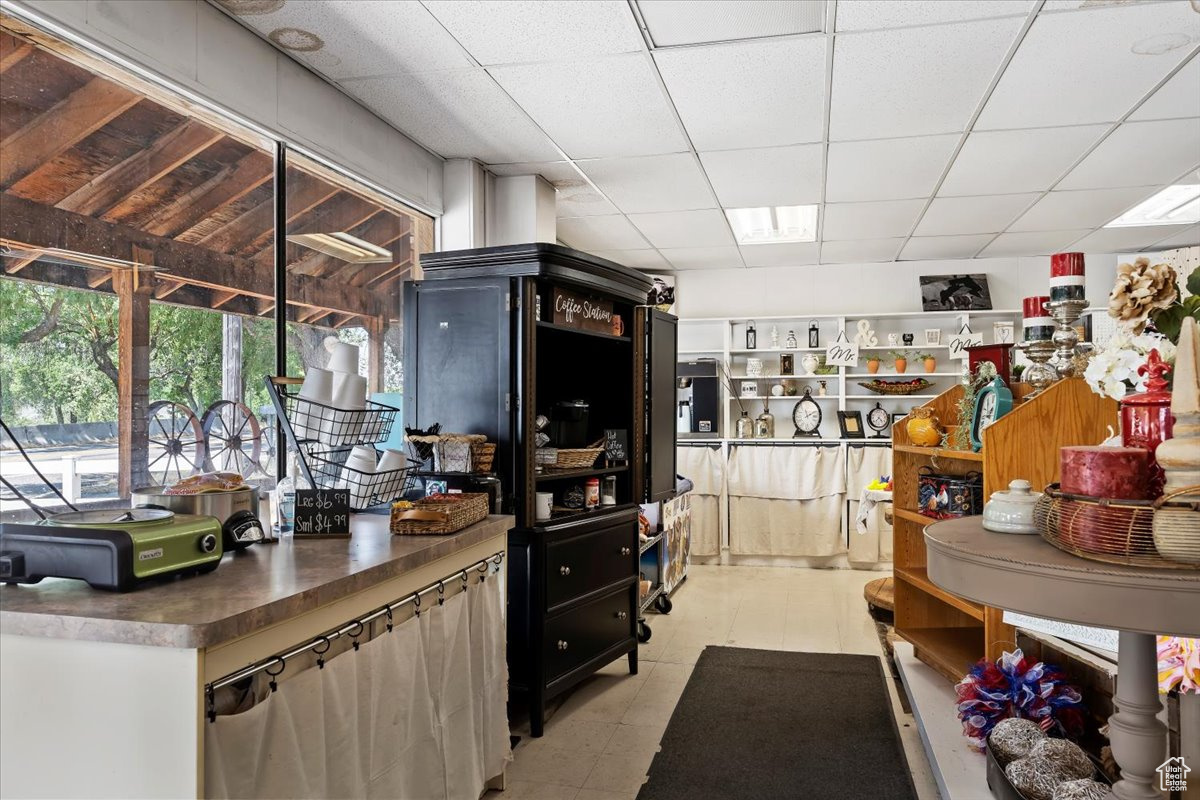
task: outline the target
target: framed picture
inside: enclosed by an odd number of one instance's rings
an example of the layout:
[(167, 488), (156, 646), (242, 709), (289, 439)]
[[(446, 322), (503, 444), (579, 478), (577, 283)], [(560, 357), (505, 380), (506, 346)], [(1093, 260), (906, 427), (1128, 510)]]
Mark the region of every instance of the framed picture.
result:
[(648, 294), (647, 304), (658, 308), (667, 313), (673, 313), (676, 301), (676, 281), (674, 275), (650, 275), (653, 285)]
[(948, 311), (989, 310), (993, 308), (986, 274), (919, 276), (923, 311)]
[(740, 394), (742, 398), (754, 398), (758, 396), (758, 386), (757, 381), (749, 380), (742, 380), (740, 387)]
[(790, 353), (784, 353), (779, 356), (779, 375), (794, 375), (794, 355)]
[(838, 411), (839, 424), (842, 438), (851, 439), (858, 439), (865, 438), (862, 416), (860, 411)]
[(1006, 322), (998, 321), (993, 323), (993, 338), (995, 344), (1012, 344), (1014, 341), (1014, 324), (1011, 320)]
[(924, 329), (925, 339), (925, 344), (928, 346), (939, 346), (941, 342), (942, 333), (941, 329)]
[(908, 416), (908, 412), (892, 412), (892, 424), (893, 426), (904, 419)]

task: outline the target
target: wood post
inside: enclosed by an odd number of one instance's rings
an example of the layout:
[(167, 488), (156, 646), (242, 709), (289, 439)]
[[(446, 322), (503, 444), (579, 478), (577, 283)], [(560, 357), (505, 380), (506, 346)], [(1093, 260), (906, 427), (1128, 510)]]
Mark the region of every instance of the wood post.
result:
[(372, 316), (366, 318), (366, 328), (368, 335), (368, 391), (372, 393), (384, 392), (385, 344), (386, 319), (382, 316)]
[(153, 255), (150, 251), (134, 246), (133, 252), (134, 267), (114, 270), (113, 283), (118, 299), (118, 442), (118, 493), (121, 498), (128, 498), (132, 489), (149, 483), (148, 460), (148, 423), (150, 344), (150, 302), (154, 287), (153, 272), (139, 268), (141, 264), (151, 264)]
[(221, 399), (239, 402), (244, 402), (243, 395), (242, 355), (243, 349), (243, 329), (241, 317), (235, 314), (223, 314), (222, 341), (222, 386)]
[(1165, 761), (1167, 750), (1166, 726), (1156, 717), (1162, 708), (1158, 690), (1156, 636), (1149, 634), (1119, 631), (1117, 690), (1114, 700), (1116, 711), (1109, 719), (1110, 739), (1113, 755), (1121, 769), (1121, 779), (1113, 786), (1113, 795), (1121, 800), (1158, 800), (1161, 796), (1157, 788), (1157, 767)]

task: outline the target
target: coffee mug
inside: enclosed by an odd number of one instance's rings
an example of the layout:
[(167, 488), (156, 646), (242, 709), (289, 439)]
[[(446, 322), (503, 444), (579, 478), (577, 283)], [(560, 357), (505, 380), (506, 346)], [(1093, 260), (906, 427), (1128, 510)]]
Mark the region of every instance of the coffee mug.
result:
[(552, 517), (553, 501), (553, 493), (547, 492), (537, 492), (535, 495), (535, 517), (537, 521), (547, 521)]
[(618, 336), (623, 335), (624, 329), (624, 325), (622, 317), (618, 315), (613, 315), (612, 320), (612, 333)]

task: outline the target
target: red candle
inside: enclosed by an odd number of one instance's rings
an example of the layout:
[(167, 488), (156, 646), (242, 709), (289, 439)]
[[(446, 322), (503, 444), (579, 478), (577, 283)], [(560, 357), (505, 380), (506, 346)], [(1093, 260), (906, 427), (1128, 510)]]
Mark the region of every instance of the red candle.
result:
[(1151, 479), (1151, 453), (1143, 448), (1131, 447), (1070, 446), (1061, 448), (1061, 489), (1064, 493), (1099, 498), (1118, 500), (1152, 500)]
[(1052, 300), (1083, 300), (1085, 293), (1085, 273), (1084, 254), (1079, 252), (1053, 254), (1051, 258), (1050, 283)]
[(1023, 312), (1023, 328), (1025, 341), (1045, 341), (1051, 339), (1054, 328), (1054, 322), (1045, 309), (1045, 304), (1050, 301), (1050, 296), (1034, 296), (1024, 298), (1022, 302)]

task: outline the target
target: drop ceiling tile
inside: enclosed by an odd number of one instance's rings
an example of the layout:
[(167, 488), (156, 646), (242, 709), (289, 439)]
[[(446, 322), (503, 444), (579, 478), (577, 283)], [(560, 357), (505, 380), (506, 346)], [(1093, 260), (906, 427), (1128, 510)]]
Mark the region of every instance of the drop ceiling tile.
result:
[(1033, 231), (1060, 230), (1085, 227), (1096, 228), (1103, 226), (1134, 205), (1155, 193), (1157, 186), (1075, 191), (1055, 191), (1048, 194), (1009, 227), (1009, 231)]
[(1026, 15), (1035, 4), (1030, 0), (990, 0), (984, 4), (976, 0), (841, 0), (837, 7), (836, 27), (838, 32), (938, 24), (1012, 15)]
[[(1187, 55), (1190, 43), (1200, 40), (1200, 17), (1186, 1), (1106, 7), (1083, 14), (1040, 14), (1031, 27), (976, 123), (975, 129), (1020, 128), (1116, 121), (1122, 117)], [(1134, 48), (1155, 51), (1165, 42), (1177, 48), (1155, 54), (1134, 52)]]
[(637, 4), (655, 46), (660, 48), (678, 45), (776, 36), (823, 31), (825, 4), (822, 0), (800, 0), (792, 2), (779, 2), (775, 0), (640, 0)]
[(893, 261), (904, 241), (903, 237), (882, 239), (836, 242), (822, 242), (820, 260), (822, 264), (841, 263), (860, 263)]
[(915, 235), (933, 237), (972, 234), (994, 234), (1005, 230), (1017, 216), (1039, 198), (1039, 193), (1016, 194), (984, 196), (938, 197), (934, 199), (923, 216), (915, 231)]
[(821, 200), (823, 146), (818, 143), (786, 147), (733, 150), (700, 153), (700, 159), (721, 205), (726, 208), (795, 205), (817, 203)]
[[(1180, 247), (1200, 246), (1200, 225), (1192, 225), (1181, 230), (1155, 244), (1156, 249), (1170, 249)], [(1172, 226), (1178, 228), (1182, 226)]]
[(612, 250), (643, 249), (647, 248), (647, 241), (626, 218), (620, 215), (612, 216), (595, 216), (557, 219), (557, 237), (574, 248), (589, 251), (598, 250)]
[(956, 134), (926, 137), (853, 142), (836, 142), (829, 145), (826, 185), (826, 202), (836, 202), (922, 198), (931, 194), (959, 139)]
[(838, 36), (835, 45), (829, 139), (835, 141), (962, 132), (966, 127), (1023, 23), (1020, 17)]
[(993, 234), (976, 234), (972, 235), (960, 235), (917, 237), (910, 238), (901, 252), (900, 260), (935, 260), (971, 258), (993, 238)]
[(601, 58), (578, 59), (567, 62), (496, 67), (489, 70), (500, 84), (571, 158), (598, 158), (657, 154), (685, 151), (687, 143), (645, 56), (635, 54)]
[(1073, 250), (1094, 253), (1115, 253), (1158, 249), (1157, 244), (1178, 231), (1181, 226), (1147, 226), (1143, 227), (1103, 228), (1092, 233), (1080, 241), (1072, 245)]
[(401, 79), (381, 78), (357, 80), (345, 84), (344, 89), (393, 125), (444, 157), (474, 158), (487, 162), (548, 161), (560, 157), (550, 141), (481, 69), (414, 73)]
[(572, 0), (427, 0), (424, 5), (479, 63), (485, 65), (543, 61), (642, 51), (644, 43), (633, 16), (624, 0), (592, 0), (582, 3)]
[(717, 203), (694, 156), (690, 152), (666, 155), (580, 161), (578, 165), (609, 199), (625, 213), (636, 213), (713, 208)]
[(320, 3), (282, 3), (277, 11), (267, 14), (241, 15), (236, 18), (266, 36), (281, 28), (295, 28), (317, 35), (324, 45), (313, 52), (287, 51), (289, 55), (334, 80), (445, 69), (466, 69), (475, 66), (468, 55), (453, 37), (418, 3), (363, 3), (358, 0), (331, 0)]
[(1065, 189), (1104, 188), (1169, 183), (1200, 163), (1200, 118), (1190, 119), (1151, 121), (1123, 124), (1092, 151), (1056, 188)]
[(869, 239), (878, 239), (907, 236), (926, 202), (922, 199), (853, 203), (825, 204), (824, 209), (824, 221), (821, 237), (824, 242)]
[(619, 214), (618, 209), (590, 185), (568, 161), (555, 161), (553, 162), (501, 164), (488, 165), (487, 169), (498, 176), (541, 175), (556, 188), (557, 217), (574, 217)]
[(1071, 127), (1008, 131), (971, 132), (939, 191), (939, 196), (975, 196), (1048, 190), (1107, 130), (1107, 126), (1079, 126)]
[(652, 246), (659, 248), (682, 248), (732, 246), (734, 242), (723, 212), (716, 209), (679, 211), (639, 214), (630, 214), (629, 219), (645, 236)]
[(979, 255), (984, 257), (1037, 256), (1060, 252), (1068, 245), (1087, 234), (1089, 230), (1066, 230), (1062, 231), (1003, 233), (994, 239)]
[(738, 248), (734, 245), (725, 247), (696, 247), (670, 248), (661, 250), (662, 255), (678, 270), (705, 269), (742, 268), (743, 264)]
[(596, 255), (622, 265), (641, 270), (666, 270), (672, 267), (656, 249), (640, 249), (638, 250), (603, 250), (591, 251)]
[(826, 43), (823, 37), (806, 39), (768, 40), (654, 51), (654, 58), (665, 84), (696, 149), (704, 151), (817, 142), (822, 139), (825, 84)]
[(1129, 117), (1130, 121), (1200, 117), (1200, 57), (1195, 57), (1178, 72)]
[(792, 243), (749, 245), (740, 247), (743, 261), (747, 267), (785, 267), (818, 264), (819, 244), (813, 241), (812, 243)]

